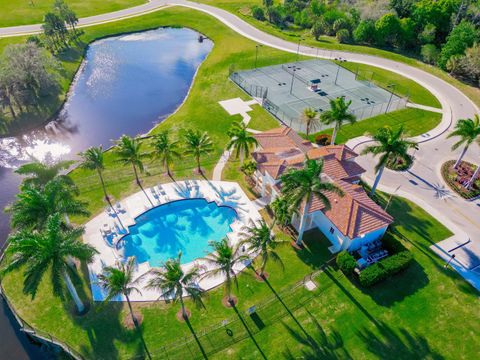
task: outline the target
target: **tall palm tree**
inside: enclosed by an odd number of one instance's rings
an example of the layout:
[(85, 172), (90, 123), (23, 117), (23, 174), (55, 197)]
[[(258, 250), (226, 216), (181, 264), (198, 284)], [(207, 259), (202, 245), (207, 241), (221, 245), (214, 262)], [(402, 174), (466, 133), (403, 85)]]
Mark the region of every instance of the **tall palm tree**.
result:
[(185, 294), (189, 296), (198, 307), (203, 306), (202, 297), (202, 290), (195, 284), (199, 276), (199, 271), (198, 267), (194, 267), (185, 273), (182, 268), (181, 263), (181, 258), (182, 254), (180, 251), (177, 258), (167, 260), (161, 269), (153, 269), (149, 272), (152, 276), (148, 282), (147, 287), (148, 288), (163, 292), (162, 296), (166, 299), (173, 299), (174, 302), (180, 302), (181, 306), (181, 312), (184, 319), (188, 319), (188, 313), (184, 303), (183, 295)]
[(292, 211), (298, 209), (303, 202), (303, 210), (301, 213), (301, 217), (297, 241), (297, 245), (301, 245), (305, 226), (306, 220), (313, 197), (318, 197), (324, 205), (325, 209), (329, 209), (331, 205), (328, 198), (325, 194), (327, 192), (333, 192), (343, 197), (343, 191), (333, 184), (322, 180), (321, 177), (323, 166), (323, 161), (319, 161), (306, 159), (303, 169), (291, 169), (281, 177), (282, 183), (282, 193), (285, 198), (290, 204)]
[(68, 272), (71, 257), (90, 263), (97, 252), (91, 245), (82, 243), (79, 239), (84, 232), (84, 228), (74, 228), (62, 229), (60, 215), (54, 214), (48, 218), (44, 231), (38, 231), (22, 230), (10, 236), (6, 259), (7, 264), (1, 271), (5, 273), (23, 267), (24, 275), (24, 290), (34, 297), (41, 281), (45, 274), (49, 270), (54, 293), (59, 296), (63, 297), (63, 289), (62, 278), (76, 305), (78, 312), (83, 312), (85, 308), (75, 289)]
[(387, 126), (378, 130), (372, 137), (376, 144), (368, 146), (362, 151), (362, 154), (373, 154), (374, 156), (381, 155), (379, 160), (375, 167), (376, 177), (374, 184), (371, 190), (371, 194), (372, 196), (375, 192), (386, 165), (389, 159), (405, 158), (408, 157), (408, 150), (413, 148), (417, 149), (418, 147), (417, 143), (405, 139), (404, 134), (403, 125), (396, 130), (393, 130)]
[(311, 130), (313, 130), (317, 128), (320, 124), (320, 120), (318, 116), (318, 113), (312, 108), (305, 108), (302, 115), (302, 119), (305, 123), (306, 127), (306, 132), (307, 138), (309, 135)]
[(462, 145), (465, 145), (461, 153), (454, 166), (455, 170), (459, 166), (470, 145), (476, 141), (480, 144), (480, 116), (476, 113), (473, 119), (461, 119), (457, 122), (455, 126), (455, 130), (448, 135), (448, 138), (455, 137), (460, 137), (459, 141), (452, 146), (452, 150), (456, 150), (458, 148)]
[(197, 169), (199, 173), (202, 173), (200, 161), (201, 156), (210, 154), (213, 150), (213, 144), (209, 136), (206, 132), (201, 132), (197, 130), (188, 129), (184, 134), (184, 140), (186, 145), (185, 154), (192, 156), (195, 158), (197, 165)]
[(355, 115), (349, 112), (349, 108), (352, 102), (351, 100), (346, 102), (344, 97), (339, 97), (334, 100), (330, 100), (330, 110), (324, 112), (320, 115), (320, 119), (323, 124), (329, 125), (334, 124), (334, 128), (331, 141), (331, 145), (335, 145), (335, 141), (338, 131), (345, 122), (352, 124), (356, 122), (356, 118)]
[(79, 190), (73, 185), (68, 185), (61, 179), (55, 179), (48, 182), (43, 189), (29, 186), (24, 187), (19, 194), (17, 194), (15, 202), (4, 210), (12, 215), (11, 219), (11, 223), (14, 228), (21, 229), (32, 229), (41, 230), (47, 222), (48, 218), (52, 215), (57, 213), (66, 217), (67, 226), (69, 222), (67, 216), (77, 215), (82, 216), (89, 216), (86, 203), (76, 199)]
[(235, 150), (235, 155), (237, 159), (240, 157), (240, 164), (243, 165), (244, 159), (249, 157), (251, 149), (258, 144), (256, 139), (247, 129), (247, 125), (243, 121), (239, 121), (234, 123), (230, 129), (227, 134), (230, 136), (230, 140), (227, 146), (227, 150)]
[(51, 164), (45, 164), (36, 160), (35, 162), (28, 163), (20, 166), (15, 172), (23, 176), (27, 176), (23, 181), (23, 185), (27, 186), (31, 186), (35, 187), (40, 188), (44, 187), (48, 182), (56, 178), (62, 178), (66, 183), (70, 183), (71, 179), (66, 175), (60, 175), (61, 171), (68, 169), (75, 161), (61, 161)]
[(260, 257), (260, 276), (265, 279), (265, 269), (267, 264), (270, 259), (280, 264), (283, 269), (284, 265), (280, 257), (276, 251), (276, 247), (283, 242), (278, 240), (274, 236), (271, 227), (262, 219), (259, 224), (255, 224), (241, 233), (243, 239), (240, 244), (246, 246), (248, 250), (258, 254)]
[(138, 172), (144, 173), (145, 169), (143, 162), (143, 160), (149, 155), (141, 151), (142, 143), (141, 141), (135, 138), (130, 137), (126, 135), (122, 135), (122, 136), (116, 143), (117, 147), (114, 150), (117, 156), (117, 161), (122, 163), (125, 165), (132, 165), (136, 181), (139, 186), (141, 186)]
[(110, 203), (110, 199), (107, 193), (105, 184), (103, 176), (103, 171), (105, 168), (104, 159), (104, 155), (102, 146), (97, 147), (91, 147), (85, 151), (79, 154), (82, 159), (81, 164), (80, 162), (80, 167), (85, 169), (97, 171), (99, 177), (104, 194), (104, 199)]
[(240, 255), (240, 246), (230, 246), (227, 239), (225, 238), (220, 241), (211, 241), (210, 244), (214, 251), (202, 259), (209, 265), (213, 267), (205, 273), (204, 277), (215, 277), (219, 275), (225, 276), (225, 289), (227, 300), (233, 307), (235, 301), (232, 295), (232, 285), (235, 285), (238, 289), (238, 280), (234, 269), (235, 265), (244, 260), (248, 260), (248, 256), (244, 255)]
[(124, 296), (127, 302), (132, 320), (138, 332), (148, 358), (151, 359), (151, 356), (144, 340), (143, 335), (133, 311), (130, 300), (130, 295), (134, 292), (141, 293), (137, 286), (141, 279), (140, 277), (134, 279), (135, 265), (135, 257), (129, 257), (126, 263), (118, 262), (116, 266), (108, 266), (103, 269), (103, 273), (98, 276), (100, 286), (107, 291), (107, 295), (104, 301), (107, 302), (119, 296)]
[(171, 172), (170, 167), (175, 159), (180, 159), (181, 155), (179, 151), (179, 145), (178, 141), (172, 141), (170, 138), (170, 134), (168, 130), (166, 130), (161, 132), (153, 137), (153, 146), (154, 150), (150, 154), (150, 156), (157, 159), (161, 161), (166, 170), (168, 175), (171, 177)]
[(297, 210), (292, 208), (288, 200), (283, 196), (278, 196), (270, 205), (274, 214), (274, 219), (275, 223), (279, 223), (283, 229), (291, 220), (292, 214), (292, 210)]

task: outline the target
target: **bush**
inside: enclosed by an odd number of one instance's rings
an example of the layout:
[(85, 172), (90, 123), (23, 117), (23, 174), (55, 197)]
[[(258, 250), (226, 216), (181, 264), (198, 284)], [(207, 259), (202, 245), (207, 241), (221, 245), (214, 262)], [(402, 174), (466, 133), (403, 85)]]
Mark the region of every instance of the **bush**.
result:
[(390, 232), (386, 232), (383, 238), (382, 239), (382, 243), (384, 247), (389, 253), (390, 254), (395, 254), (400, 252), (407, 251), (407, 249), (400, 241), (396, 235)]
[(369, 287), (385, 279), (385, 271), (380, 267), (379, 263), (376, 263), (372, 265), (361, 271), (359, 277), (360, 284), (365, 287)]
[(353, 256), (351, 255), (346, 251), (342, 251), (337, 255), (336, 260), (336, 264), (345, 275), (349, 275), (352, 274), (355, 268), (356, 264), (356, 262)]
[(413, 257), (411, 253), (407, 250), (398, 253), (394, 255), (388, 257), (372, 265), (361, 271), (359, 278), (360, 284), (365, 287), (369, 287), (407, 268), (412, 261)]
[(315, 137), (315, 143), (322, 146), (329, 145), (331, 142), (331, 135), (327, 134), (320, 134), (316, 136)]
[(429, 64), (435, 64), (438, 59), (440, 54), (440, 50), (433, 44), (426, 44), (421, 47), (421, 54), (423, 61)]
[(261, 21), (265, 20), (265, 14), (263, 9), (259, 6), (256, 5), (251, 7), (251, 11), (253, 18), (254, 18)]
[(339, 29), (336, 34), (336, 38), (339, 43), (348, 43), (350, 40), (350, 34), (349, 30), (345, 29)]
[(252, 176), (255, 172), (257, 168), (257, 165), (255, 161), (251, 160), (248, 160), (244, 162), (245, 163), (241, 166), (241, 170), (248, 176)]
[(355, 42), (362, 43), (366, 43), (371, 44), (375, 42), (376, 36), (376, 32), (375, 23), (371, 20), (362, 20), (354, 31), (353, 35)]

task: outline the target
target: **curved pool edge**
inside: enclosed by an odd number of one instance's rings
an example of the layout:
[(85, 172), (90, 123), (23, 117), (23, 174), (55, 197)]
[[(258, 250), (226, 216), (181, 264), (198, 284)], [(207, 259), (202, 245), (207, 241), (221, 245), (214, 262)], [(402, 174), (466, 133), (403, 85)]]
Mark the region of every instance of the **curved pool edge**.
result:
[[(195, 180), (207, 203), (215, 202), (218, 207), (226, 206), (235, 209), (238, 218), (230, 225), (232, 231), (226, 235), (231, 245), (236, 245), (242, 240), (241, 231), (248, 225), (257, 223), (263, 218), (238, 183), (223, 181)], [(103, 301), (106, 296), (97, 283), (97, 277), (102, 271), (103, 267), (115, 265), (120, 258), (110, 246), (105, 242), (100, 233), (100, 228), (105, 222), (112, 218), (104, 211), (89, 221), (85, 226), (84, 242), (88, 243), (96, 247), (99, 252), (92, 263), (88, 265), (91, 291), (93, 301)], [(146, 198), (145, 193), (150, 195), (151, 188), (147, 188), (144, 193), (140, 191), (120, 201), (121, 206), (127, 211), (119, 215), (120, 220), (131, 225), (138, 217), (154, 208)], [(151, 268), (147, 261), (136, 265), (134, 277), (142, 277), (139, 284), (142, 294), (132, 294), (130, 300), (137, 302), (154, 302), (160, 299), (167, 300), (159, 293), (153, 290), (146, 289), (145, 285), (148, 280), (148, 275), (145, 275)], [(161, 185), (170, 199), (166, 203), (195, 198), (184, 194), (178, 194), (178, 188), (188, 188), (187, 183), (192, 180), (174, 182)], [(211, 290), (223, 284), (225, 280), (223, 275), (209, 278), (200, 278), (198, 285), (205, 291)], [(183, 269), (187, 270), (194, 266), (204, 267), (204, 272), (210, 269), (201, 259), (197, 258), (195, 260), (181, 265)], [(237, 265), (233, 270), (237, 273), (242, 271), (251, 263), (248, 261)], [(124, 301), (124, 297), (119, 297), (111, 301)], [(245, 253), (253, 260), (255, 253)], [(235, 198), (231, 200), (234, 193)]]

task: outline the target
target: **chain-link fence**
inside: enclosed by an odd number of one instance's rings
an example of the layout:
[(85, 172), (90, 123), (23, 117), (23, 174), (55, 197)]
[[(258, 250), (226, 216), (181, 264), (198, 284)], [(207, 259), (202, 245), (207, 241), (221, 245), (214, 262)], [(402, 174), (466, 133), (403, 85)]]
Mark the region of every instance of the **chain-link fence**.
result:
[[(323, 60), (307, 60), (236, 72), (233, 66), (230, 72), (230, 79), (252, 97), (260, 98), (263, 106), (267, 110), (284, 124), (300, 132), (306, 132), (306, 123), (303, 117), (304, 109), (309, 108), (313, 109), (320, 114), (330, 108), (330, 101), (342, 97), (351, 102), (350, 111), (356, 116), (357, 120), (362, 120), (397, 110), (405, 108), (408, 100), (408, 89), (404, 88), (397, 84), (387, 82), (385, 78), (373, 72), (353, 72), (345, 68), (339, 63)], [(332, 126), (324, 126), (325, 129)]]

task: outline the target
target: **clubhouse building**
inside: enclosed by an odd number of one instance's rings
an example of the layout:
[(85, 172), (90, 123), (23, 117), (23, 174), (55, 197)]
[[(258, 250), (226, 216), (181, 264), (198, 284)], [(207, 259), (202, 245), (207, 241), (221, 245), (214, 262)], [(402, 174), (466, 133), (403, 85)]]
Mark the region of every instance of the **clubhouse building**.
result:
[[(325, 181), (332, 182), (345, 192), (343, 196), (333, 193), (325, 193), (331, 204), (330, 209), (326, 209), (320, 199), (315, 197), (310, 204), (305, 222), (304, 231), (317, 228), (328, 238), (331, 243), (329, 250), (333, 253), (343, 250), (354, 251), (381, 239), (389, 225), (393, 222), (393, 218), (370, 198), (359, 183), (361, 174), (366, 171), (354, 161), (358, 155), (346, 145), (331, 145), (319, 147), (300, 137), (295, 131), (288, 127), (281, 127), (254, 135), (258, 142), (258, 146), (253, 153), (253, 157), (257, 164), (257, 169), (254, 175), (257, 190), (264, 196), (270, 196), (270, 202), (281, 194), (281, 176), (291, 168), (303, 168), (305, 158), (324, 161), (322, 177)], [(294, 214), (291, 224), (299, 231), (301, 214)]]

